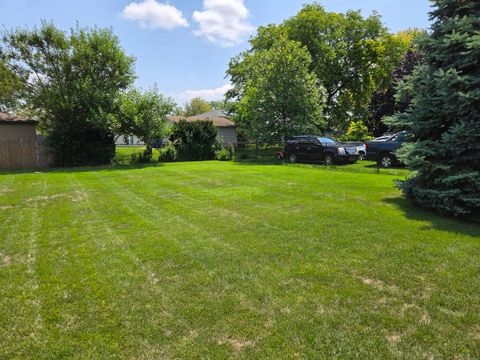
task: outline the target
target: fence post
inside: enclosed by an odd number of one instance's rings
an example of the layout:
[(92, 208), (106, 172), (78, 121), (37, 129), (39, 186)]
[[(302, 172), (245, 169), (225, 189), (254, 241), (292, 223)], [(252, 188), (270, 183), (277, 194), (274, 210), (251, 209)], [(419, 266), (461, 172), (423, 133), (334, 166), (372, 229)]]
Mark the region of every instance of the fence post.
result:
[(377, 174), (380, 174), (380, 154), (377, 150), (376, 168), (377, 166)]

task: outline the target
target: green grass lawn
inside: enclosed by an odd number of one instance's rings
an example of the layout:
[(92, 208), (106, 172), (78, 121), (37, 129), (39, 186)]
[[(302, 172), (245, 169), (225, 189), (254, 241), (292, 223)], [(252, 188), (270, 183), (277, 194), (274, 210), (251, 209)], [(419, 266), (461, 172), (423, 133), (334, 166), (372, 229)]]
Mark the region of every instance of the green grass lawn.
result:
[(480, 225), (444, 218), (416, 208), (403, 199), (392, 183), (399, 175), (377, 174), (366, 163), (328, 170), (323, 167), (260, 165), (249, 163), (195, 163), (159, 164), (154, 166), (55, 170), (39, 173), (0, 173), (0, 358), (59, 358), (212, 359), (239, 358), (262, 359), (480, 359)]
[[(116, 151), (116, 155), (114, 159), (115, 164), (120, 165), (129, 165), (132, 159), (132, 155), (136, 154), (139, 155), (143, 153), (145, 147), (141, 146), (117, 146)], [(157, 161), (159, 156), (159, 149), (153, 149), (153, 161)]]

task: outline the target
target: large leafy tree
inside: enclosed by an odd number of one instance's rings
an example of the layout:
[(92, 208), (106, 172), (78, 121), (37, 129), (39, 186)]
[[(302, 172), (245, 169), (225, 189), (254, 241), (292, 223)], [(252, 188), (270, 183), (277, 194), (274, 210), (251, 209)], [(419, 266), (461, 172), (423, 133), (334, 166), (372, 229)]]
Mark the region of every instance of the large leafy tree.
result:
[(322, 129), (324, 125), (322, 111), (324, 102), (323, 89), (317, 85), (315, 74), (310, 71), (311, 59), (310, 54), (300, 43), (280, 38), (271, 48), (250, 53), (246, 53), (232, 61), (230, 68), (230, 74), (235, 85), (234, 92), (239, 101), (236, 107), (237, 125), (247, 138), (256, 141), (284, 140), (290, 136), (303, 132), (313, 131)]
[(120, 109), (118, 118), (119, 122), (119, 127), (118, 134), (136, 136), (145, 143), (146, 147), (144, 154), (146, 160), (152, 159), (152, 149), (155, 142), (160, 140), (166, 136), (166, 116), (172, 112), (175, 108), (175, 101), (160, 94), (156, 86), (144, 92), (137, 89), (132, 89), (125, 93), (120, 98)]
[(377, 90), (373, 95), (370, 106), (371, 114), (367, 122), (368, 129), (376, 136), (380, 136), (389, 130), (387, 125), (382, 120), (387, 116), (391, 116), (398, 112), (402, 112), (406, 110), (410, 104), (410, 97), (407, 91), (401, 91), (404, 87), (406, 78), (412, 74), (415, 68), (421, 64), (423, 57), (420, 51), (413, 47), (405, 53), (404, 57), (397, 68), (391, 74), (391, 81), (388, 85)]
[(13, 73), (7, 66), (5, 61), (0, 60), (0, 111), (18, 110), (20, 106), (21, 96), (24, 87), (22, 82), (20, 78)]
[(53, 153), (55, 163), (62, 166), (104, 163), (110, 162), (114, 155), (114, 130), (116, 126), (116, 102), (121, 91), (131, 85), (134, 79), (133, 58), (126, 55), (119, 45), (119, 41), (110, 30), (94, 28), (90, 29), (77, 27), (68, 34), (56, 28), (53, 24), (43, 22), (40, 28), (8, 31), (3, 34), (1, 43), (0, 59), (15, 76), (20, 79), (24, 87), (23, 100), (26, 106), (38, 116)]
[(213, 110), (213, 106), (207, 101), (199, 97), (196, 97), (192, 99), (186, 104), (185, 105), (185, 110), (184, 115), (188, 117), (197, 115), (209, 112)]
[(390, 118), (388, 122), (398, 128), (410, 129), (414, 142), (403, 146), (399, 152), (399, 156), (414, 172), (413, 176), (400, 184), (406, 196), (421, 206), (457, 216), (480, 218), (480, 120), (480, 2), (471, 0), (462, 1), (452, 0), (435, 0), (436, 8), (432, 13), (433, 23), (431, 36), (423, 41), (422, 50), (425, 54), (425, 64), (416, 70), (410, 80), (413, 97), (410, 107), (404, 112)]
[[(311, 57), (310, 70), (315, 73), (318, 85), (326, 89), (326, 105), (324, 111), (327, 127), (331, 130), (345, 130), (352, 120), (365, 119), (369, 117), (369, 104), (374, 91), (384, 82), (388, 81), (389, 74), (398, 64), (405, 50), (404, 39), (390, 35), (382, 25), (380, 17), (375, 14), (365, 18), (358, 11), (350, 11), (344, 14), (330, 13), (317, 3), (303, 6), (298, 14), (279, 25), (271, 25), (259, 28), (256, 36), (251, 41), (252, 46), (248, 53), (253, 53), (270, 49), (283, 37), (301, 43), (308, 51)], [(248, 67), (240, 65), (238, 59), (231, 64), (228, 72), (235, 87), (229, 95), (234, 96), (238, 84), (244, 79), (237, 74), (242, 70), (248, 71)]]

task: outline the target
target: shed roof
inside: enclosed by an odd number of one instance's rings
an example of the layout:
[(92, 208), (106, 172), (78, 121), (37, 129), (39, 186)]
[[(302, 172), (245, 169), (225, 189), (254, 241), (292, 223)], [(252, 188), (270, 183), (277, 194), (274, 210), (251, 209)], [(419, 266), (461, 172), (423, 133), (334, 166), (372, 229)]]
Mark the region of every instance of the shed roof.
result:
[(37, 124), (38, 122), (37, 120), (15, 115), (2, 112), (0, 112), (0, 124), (21, 124), (19, 125), (26, 124)]

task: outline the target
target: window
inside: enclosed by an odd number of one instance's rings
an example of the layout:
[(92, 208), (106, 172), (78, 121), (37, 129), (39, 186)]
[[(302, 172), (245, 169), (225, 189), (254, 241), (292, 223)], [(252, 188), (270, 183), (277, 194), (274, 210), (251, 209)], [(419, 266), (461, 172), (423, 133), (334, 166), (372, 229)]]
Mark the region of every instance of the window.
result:
[(332, 145), (336, 143), (336, 141), (330, 138), (324, 137), (319, 137), (318, 140), (322, 145), (327, 146)]

